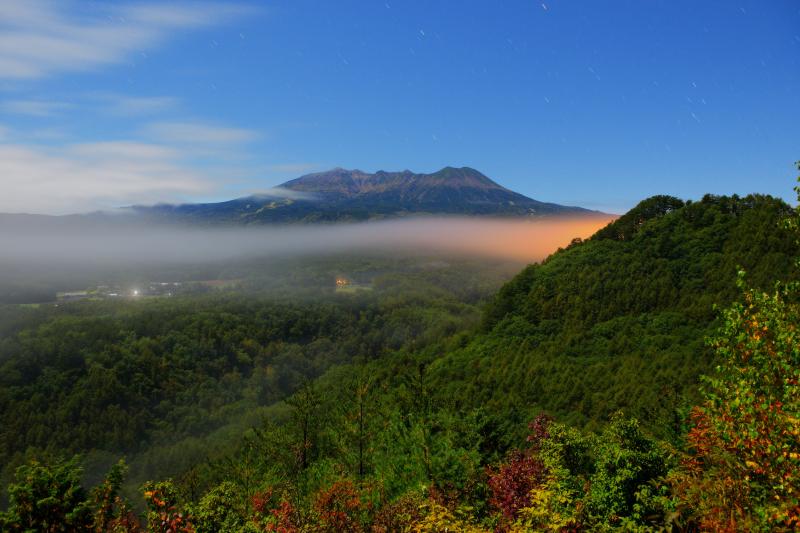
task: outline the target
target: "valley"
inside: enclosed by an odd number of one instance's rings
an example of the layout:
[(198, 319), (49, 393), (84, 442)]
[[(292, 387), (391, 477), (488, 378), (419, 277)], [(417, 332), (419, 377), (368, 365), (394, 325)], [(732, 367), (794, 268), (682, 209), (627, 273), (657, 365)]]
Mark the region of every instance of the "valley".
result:
[[(467, 506), (477, 514), (465, 520), (502, 519), (502, 505), (483, 498), (514, 463), (502, 463), (525, 446), (528, 422), (546, 416), (550, 427), (582, 439), (609, 431), (642, 431), (651, 447), (679, 447), (685, 438), (687, 411), (701, 400), (700, 376), (713, 371), (715, 355), (705, 341), (721, 324), (714, 306), (727, 306), (737, 298), (736, 269), (746, 269), (751, 286), (768, 289), (774, 281), (798, 279), (792, 263), (798, 251), (793, 235), (779, 225), (793, 210), (782, 201), (763, 196), (707, 197), (695, 203), (653, 196), (587, 239), (576, 239), (539, 263), (522, 268), (521, 263), (454, 256), (332, 255), (250, 263), (236, 283), (186, 283), (198, 289), (165, 297), (87, 298), (53, 307), (2, 308), (0, 400), (3, 412), (0, 461), (7, 484), (27, 458), (81, 454), (86, 484), (96, 483), (124, 456), (128, 475), (115, 489), (141, 511), (143, 486), (150, 487), (145, 493), (177, 498), (199, 525), (217, 500), (229, 508), (215, 528), (242, 527), (258, 515), (269, 524), (293, 523), (328, 490), (349, 490), (360, 503), (343, 515), (360, 523), (382, 524), (382, 515), (411, 498)], [(276, 510), (292, 502), (287, 517), (247, 509), (255, 496)], [(676, 467), (660, 455), (654, 477)], [(169, 484), (144, 484), (149, 480), (170, 478)], [(614, 513), (633, 512), (620, 501)], [(448, 527), (468, 527), (453, 517)]]

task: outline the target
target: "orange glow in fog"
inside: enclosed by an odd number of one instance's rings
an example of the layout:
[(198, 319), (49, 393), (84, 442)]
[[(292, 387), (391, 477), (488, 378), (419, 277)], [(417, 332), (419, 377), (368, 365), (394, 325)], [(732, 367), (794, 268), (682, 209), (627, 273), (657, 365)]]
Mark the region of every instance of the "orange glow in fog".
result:
[(392, 222), (393, 230), (386, 240), (398, 246), (407, 246), (437, 251), (486, 256), (530, 262), (540, 261), (561, 247), (566, 247), (575, 238), (586, 239), (617, 217), (610, 215), (601, 217), (558, 218), (543, 220), (511, 220), (476, 218), (451, 218), (416, 219)]

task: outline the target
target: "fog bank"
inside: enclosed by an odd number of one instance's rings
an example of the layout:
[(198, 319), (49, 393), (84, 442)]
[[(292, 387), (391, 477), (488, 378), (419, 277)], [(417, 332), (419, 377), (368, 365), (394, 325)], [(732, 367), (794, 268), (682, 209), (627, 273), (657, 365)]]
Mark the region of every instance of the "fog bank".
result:
[(4, 262), (48, 264), (52, 266), (65, 265), (129, 264), (205, 262), (246, 258), (300, 256), (307, 254), (370, 251), (420, 252), (424, 253), (437, 252), (492, 257), (530, 262), (541, 260), (560, 246), (565, 246), (575, 237), (586, 238), (611, 220), (607, 218), (583, 218), (538, 220), (504, 220), (480, 218), (416, 218), (350, 224), (231, 228), (188, 228), (172, 226), (74, 225), (35, 227), (7, 223), (0, 226), (0, 259)]

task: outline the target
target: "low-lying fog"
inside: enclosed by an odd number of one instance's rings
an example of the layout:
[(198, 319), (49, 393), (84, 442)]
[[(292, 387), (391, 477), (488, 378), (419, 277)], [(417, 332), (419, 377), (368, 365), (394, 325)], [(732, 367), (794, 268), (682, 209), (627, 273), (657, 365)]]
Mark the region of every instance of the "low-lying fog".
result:
[(172, 226), (129, 226), (118, 224), (48, 224), (44, 226), (7, 223), (0, 225), (0, 263), (28, 264), (55, 267), (62, 265), (72, 267), (123, 264), (197, 263), (259, 257), (301, 256), (307, 254), (371, 251), (386, 251), (424, 253), (452, 253), (531, 262), (540, 260), (577, 237), (586, 238), (609, 222), (611, 218), (584, 217), (538, 220), (504, 220), (480, 218), (414, 218), (386, 221), (325, 225), (269, 226), (238, 228), (191, 228)]

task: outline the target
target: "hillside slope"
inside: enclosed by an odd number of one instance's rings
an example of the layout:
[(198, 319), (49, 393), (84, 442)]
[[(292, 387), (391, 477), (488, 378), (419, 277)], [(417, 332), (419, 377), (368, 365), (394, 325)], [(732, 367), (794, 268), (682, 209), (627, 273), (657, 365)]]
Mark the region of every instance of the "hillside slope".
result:
[(443, 398), (458, 398), (461, 406), (486, 406), (494, 412), (516, 413), (521, 423), (544, 410), (576, 425), (595, 427), (617, 409), (623, 409), (662, 435), (678, 429), (675, 408), (694, 395), (700, 374), (709, 370), (709, 349), (703, 344), (717, 317), (714, 305), (728, 305), (738, 294), (735, 283), (738, 267), (743, 267), (754, 286), (769, 288), (775, 280), (791, 277), (793, 258), (798, 251), (791, 234), (778, 223), (791, 209), (784, 202), (767, 196), (729, 197), (706, 196), (702, 201), (686, 203), (664, 196), (648, 199), (585, 242), (577, 243), (551, 256), (542, 264), (529, 266), (502, 289), (486, 311), (484, 331), (467, 344), (431, 361), (430, 370), (434, 390), (439, 390)]

